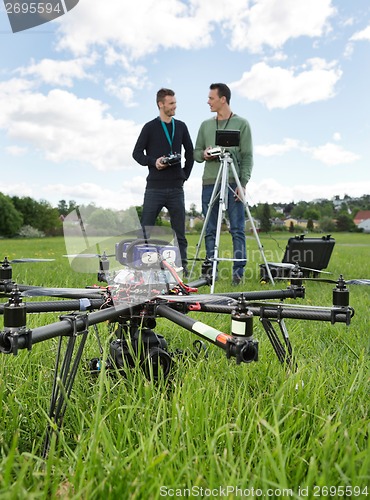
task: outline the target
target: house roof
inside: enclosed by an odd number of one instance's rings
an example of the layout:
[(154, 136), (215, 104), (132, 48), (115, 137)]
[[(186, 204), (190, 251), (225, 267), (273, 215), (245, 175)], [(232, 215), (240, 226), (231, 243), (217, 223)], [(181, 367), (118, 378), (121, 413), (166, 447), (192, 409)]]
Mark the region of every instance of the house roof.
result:
[(362, 221), (369, 219), (370, 219), (370, 210), (360, 210), (356, 215), (354, 218), (354, 222), (358, 224), (359, 223)]

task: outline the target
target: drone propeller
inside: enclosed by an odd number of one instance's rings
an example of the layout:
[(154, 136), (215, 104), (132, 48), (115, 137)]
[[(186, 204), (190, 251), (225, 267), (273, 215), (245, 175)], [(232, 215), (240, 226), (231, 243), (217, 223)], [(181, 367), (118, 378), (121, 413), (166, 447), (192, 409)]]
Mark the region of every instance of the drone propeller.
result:
[(277, 279), (288, 280), (293, 281), (291, 282), (304, 280), (305, 281), (311, 281), (322, 282), (332, 284), (339, 286), (344, 286), (350, 284), (350, 285), (354, 284), (361, 285), (370, 285), (370, 279), (359, 278), (355, 278), (347, 280), (345, 280), (341, 274), (337, 280), (326, 278), (319, 278), (291, 277), (288, 278), (284, 277), (277, 277)]
[(3, 283), (11, 283), (12, 279), (12, 274), (13, 270), (11, 264), (16, 263), (20, 263), (41, 262), (54, 261), (55, 259), (28, 258), (23, 258), (10, 260), (5, 256), (3, 261), (0, 261), (0, 281)]
[(163, 299), (169, 302), (185, 302), (193, 304), (199, 302), (206, 302), (214, 304), (218, 304), (217, 303), (225, 305), (227, 302), (228, 306), (238, 302), (236, 300), (227, 296), (216, 295), (212, 294), (192, 294), (190, 295), (159, 295), (155, 297), (158, 299)]
[(104, 294), (106, 292), (106, 288), (53, 288), (35, 287), (27, 290), (23, 291), (21, 295), (27, 297), (32, 297), (45, 296), (50, 297), (73, 298), (89, 298)]
[(15, 263), (21, 263), (40, 262), (44, 262), (55, 261), (55, 259), (35, 258), (23, 258), (8, 260), (6, 256), (3, 261), (0, 261), (0, 264), (4, 266)]
[(69, 254), (63, 255), (63, 257), (74, 258), (104, 258), (115, 257), (115, 254), (106, 254), (104, 251), (103, 254), (82, 253), (78, 254)]
[(311, 272), (328, 274), (332, 274), (331, 272), (320, 270), (315, 269), (301, 266), (297, 263), (296, 264), (290, 263), (280, 263), (268, 262), (268, 266), (278, 267), (282, 268), (293, 269), (297, 267), (302, 270), (311, 271)]

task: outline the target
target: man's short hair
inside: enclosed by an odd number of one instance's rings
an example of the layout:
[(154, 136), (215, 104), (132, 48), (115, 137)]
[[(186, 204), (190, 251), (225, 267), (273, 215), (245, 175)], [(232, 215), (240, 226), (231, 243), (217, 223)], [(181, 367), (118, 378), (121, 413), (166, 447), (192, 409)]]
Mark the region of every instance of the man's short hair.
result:
[(231, 91), (229, 87), (226, 84), (222, 83), (214, 83), (210, 85), (210, 90), (216, 90), (218, 91), (218, 95), (221, 99), (221, 97), (225, 97), (228, 105), (230, 103), (231, 95)]
[(167, 88), (161, 88), (157, 93), (156, 98), (157, 106), (159, 102), (163, 102), (166, 96), (174, 96), (175, 94), (176, 93), (172, 90)]

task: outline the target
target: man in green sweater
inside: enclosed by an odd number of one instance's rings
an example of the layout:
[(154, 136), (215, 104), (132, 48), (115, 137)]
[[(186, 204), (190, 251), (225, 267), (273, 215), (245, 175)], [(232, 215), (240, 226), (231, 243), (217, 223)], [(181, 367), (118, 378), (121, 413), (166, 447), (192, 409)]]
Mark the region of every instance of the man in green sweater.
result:
[[(232, 112), (230, 106), (231, 91), (227, 85), (222, 83), (215, 83), (210, 85), (208, 100), (211, 112), (215, 112), (216, 116), (203, 122), (200, 127), (195, 145), (194, 160), (200, 163), (205, 162), (204, 170), (202, 179), (203, 183), (202, 194), (202, 213), (206, 216), (217, 176), (221, 165), (220, 159), (209, 154), (210, 150), (216, 146), (215, 142), (216, 130), (222, 130), (227, 129), (240, 131), (240, 143), (238, 147), (230, 147), (226, 149), (230, 154), (243, 191), (250, 178), (253, 165), (253, 152), (251, 132), (248, 121)], [(233, 284), (237, 285), (242, 281), (246, 260), (245, 215), (245, 208), (242, 201), (245, 193), (240, 194), (235, 180), (230, 172), (228, 188), (227, 208), (233, 245)], [(218, 216), (218, 204), (214, 203), (212, 207), (206, 229), (205, 242), (207, 258), (212, 260), (214, 253)]]

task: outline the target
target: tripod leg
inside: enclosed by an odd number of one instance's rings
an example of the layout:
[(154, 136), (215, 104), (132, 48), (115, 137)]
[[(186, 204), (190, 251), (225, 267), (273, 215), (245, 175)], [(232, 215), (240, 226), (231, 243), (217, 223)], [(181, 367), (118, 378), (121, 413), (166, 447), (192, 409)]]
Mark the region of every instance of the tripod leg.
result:
[(223, 214), (226, 208), (227, 192), (228, 168), (227, 162), (227, 158), (223, 157), (221, 159), (221, 167), (220, 169), (222, 173), (221, 178), (220, 194), (218, 212), (216, 231), (215, 244), (213, 260), (213, 264), (212, 281), (210, 293), (212, 294), (214, 291), (217, 269), (218, 262), (219, 244), (221, 232), (221, 226)]
[(261, 243), (252, 217), (249, 208), (248, 203), (244, 194), (244, 190), (241, 184), (239, 179), (233, 162), (230, 163), (233, 174), (235, 180), (240, 194), (240, 198), (243, 203), (254, 234), (256, 240), (262, 257), (264, 262), (269, 279), (273, 285), (275, 284), (272, 275), (267, 261), (265, 257), (263, 247)]
[(200, 237), (198, 242), (196, 246), (196, 251), (193, 262), (190, 272), (190, 276), (192, 277), (195, 264), (198, 259), (199, 253), (201, 246), (212, 211), (214, 205), (219, 195), (218, 190), (221, 180), (222, 171), (223, 170), (219, 169), (217, 177), (214, 186), (211, 196), (208, 208), (206, 213), (204, 222)]

